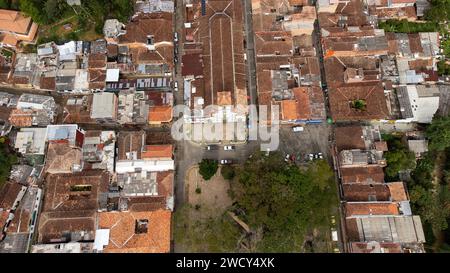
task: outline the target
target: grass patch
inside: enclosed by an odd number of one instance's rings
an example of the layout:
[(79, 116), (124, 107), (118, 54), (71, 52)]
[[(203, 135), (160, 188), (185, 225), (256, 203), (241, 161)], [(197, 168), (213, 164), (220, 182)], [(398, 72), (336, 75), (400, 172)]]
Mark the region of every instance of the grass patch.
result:
[(410, 22), (405, 19), (401, 20), (395, 20), (391, 19), (378, 23), (378, 27), (385, 30), (387, 32), (408, 33), (431, 32), (440, 32), (441, 28), (438, 23), (434, 22), (426, 22), (422, 23), (416, 22)]

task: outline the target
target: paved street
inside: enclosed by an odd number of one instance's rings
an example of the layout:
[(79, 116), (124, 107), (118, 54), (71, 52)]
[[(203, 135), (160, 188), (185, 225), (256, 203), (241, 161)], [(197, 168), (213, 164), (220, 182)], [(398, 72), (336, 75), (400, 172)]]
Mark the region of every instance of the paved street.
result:
[(280, 145), (279, 149), (284, 155), (286, 154), (295, 155), (297, 164), (305, 162), (305, 156), (311, 153), (315, 154), (321, 152), (325, 158), (329, 158), (329, 138), (331, 126), (327, 124), (316, 124), (318, 125), (309, 124), (304, 126), (304, 131), (300, 132), (293, 132), (291, 126), (280, 126)]

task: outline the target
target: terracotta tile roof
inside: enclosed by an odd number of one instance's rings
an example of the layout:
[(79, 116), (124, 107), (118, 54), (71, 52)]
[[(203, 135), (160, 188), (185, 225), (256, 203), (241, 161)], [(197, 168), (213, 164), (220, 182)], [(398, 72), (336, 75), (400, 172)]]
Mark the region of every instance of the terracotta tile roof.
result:
[(0, 36), (0, 43), (12, 46), (16, 46), (18, 42), (18, 40), (15, 35), (7, 33), (1, 33)]
[(346, 217), (361, 215), (400, 215), (399, 209), (399, 205), (397, 203), (387, 202), (360, 202), (356, 203), (352, 202), (353, 203), (345, 203), (344, 208), (345, 206), (345, 211)]
[(375, 14), (381, 19), (385, 19), (383, 18), (390, 19), (405, 19), (413, 21), (417, 19), (416, 8), (413, 6), (408, 6), (404, 7), (385, 8), (375, 9), (377, 8), (370, 9), (370, 14)]
[[(9, 211), (0, 211), (0, 230), (3, 230), (4, 225), (5, 225), (7, 220), (9, 217)], [(2, 238), (1, 234), (0, 236), (0, 240)]]
[(167, 96), (167, 92), (155, 92), (151, 91), (153, 92), (149, 92), (145, 95), (147, 96), (147, 101), (148, 101), (150, 106), (160, 106), (167, 105), (168, 103)]
[(369, 167), (357, 167), (341, 168), (340, 170), (342, 182), (343, 183), (384, 183), (384, 172), (382, 167), (376, 166), (371, 166)]
[(198, 76), (203, 75), (203, 61), (200, 53), (194, 53), (192, 54), (184, 54), (182, 57), (181, 66), (182, 72), (181, 70), (182, 76), (186, 76), (193, 75), (194, 77)]
[(357, 149), (365, 150), (366, 148), (363, 136), (362, 126), (346, 126), (344, 127), (335, 127), (335, 140), (337, 151), (341, 152), (342, 150)]
[(13, 83), (16, 84), (28, 84), (30, 83), (30, 79), (29, 78), (24, 76), (25, 77), (17, 76), (13, 76)]
[(281, 103), (281, 116), (282, 120), (296, 120), (297, 118), (297, 112), (296, 101), (294, 100), (282, 100)]
[(129, 211), (138, 212), (144, 212), (153, 211), (161, 209), (166, 209), (167, 205), (167, 197), (165, 196), (145, 196), (143, 197), (135, 197), (127, 198), (128, 209)]
[(70, 104), (65, 103), (64, 107), (65, 113), (63, 123), (67, 124), (92, 123), (96, 123), (96, 121), (90, 117), (92, 101), (93, 101), (93, 94), (89, 94), (91, 95), (71, 97), (82, 101), (82, 104)]
[[(137, 253), (166, 253), (170, 251), (171, 214), (171, 212), (166, 210), (156, 210), (158, 211), (136, 212), (105, 212), (99, 213), (99, 217), (98, 224), (100, 229), (110, 229), (110, 233), (109, 244), (105, 247), (104, 252)], [(138, 221), (146, 222), (147, 226), (140, 231), (135, 228)]]
[(90, 69), (88, 70), (89, 76), (89, 89), (104, 89), (106, 86), (106, 70), (100, 69)]
[(15, 233), (29, 232), (29, 225), (31, 218), (31, 212), (28, 210), (18, 210), (16, 211), (13, 219), (9, 225), (8, 230), (8, 232)]
[(134, 152), (136, 153), (136, 158), (141, 160), (141, 154), (144, 147), (143, 146), (145, 143), (145, 131), (122, 131), (117, 134), (118, 160), (127, 160), (127, 154)]
[(93, 68), (106, 68), (107, 59), (107, 55), (102, 53), (90, 53), (88, 59), (88, 68), (92, 69)]
[(267, 14), (265, 13), (261, 13), (255, 14), (254, 12), (252, 16), (253, 26), (254, 32), (267, 31), (282, 31), (282, 25), (280, 22), (276, 22), (276, 16), (278, 15), (271, 13)]
[(232, 96), (231, 92), (227, 91), (220, 91), (222, 92), (217, 92), (217, 105), (221, 106), (232, 105)]
[[(349, 184), (342, 184), (343, 200), (351, 202), (357, 202), (378, 201), (390, 201), (391, 194), (388, 186), (384, 183), (365, 184), (361, 183), (353, 183)], [(392, 201), (398, 201), (397, 199)]]
[(154, 39), (154, 43), (165, 42), (172, 42), (172, 14), (165, 12), (158, 12), (160, 13), (142, 14), (132, 19), (133, 20), (126, 25), (126, 34), (119, 36), (119, 44), (129, 44), (138, 43), (147, 44), (147, 35), (153, 35)]
[(377, 141), (373, 144), (375, 145), (375, 149), (379, 151), (388, 151), (388, 149), (387, 142), (385, 141)]
[[(399, 243), (377, 242), (370, 243), (364, 242), (352, 242), (351, 244), (350, 242), (350, 247), (349, 252), (352, 253), (382, 253), (394, 253), (403, 253), (401, 246)], [(377, 244), (377, 246), (374, 245)]]
[(305, 6), (309, 5), (309, 0), (289, 0), (289, 4), (292, 6)]
[(0, 208), (6, 210), (10, 210), (14, 204), (14, 202), (16, 198), (20, 191), (21, 191), (22, 187), (20, 184), (11, 182), (6, 182), (0, 190)]
[(155, 107), (150, 107), (148, 117), (149, 123), (153, 123), (170, 122), (172, 119), (172, 107), (170, 106), (153, 106)]
[(173, 146), (171, 145), (146, 145), (144, 150), (141, 155), (141, 158), (144, 159), (165, 158), (172, 158), (173, 152)]
[(265, 31), (261, 32), (255, 32), (255, 47), (256, 55), (292, 55), (293, 45), (292, 37), (290, 32), (282, 31)]
[(0, 31), (12, 32), (14, 33), (27, 35), (28, 33), (30, 25), (32, 22), (31, 17), (28, 17), (23, 14), (22, 13), (17, 11), (11, 10), (0, 9)]
[(28, 127), (32, 126), (33, 115), (33, 111), (16, 109), (13, 109), (10, 114), (9, 118), (9, 122), (14, 126), (19, 127)]
[(232, 105), (247, 104), (246, 79), (245, 77), (246, 71), (244, 56), (244, 41), (243, 32), (234, 30), (243, 28), (243, 16), (242, 3), (234, 0), (227, 0), (225, 1), (210, 1), (206, 6), (206, 12), (205, 16), (199, 16), (196, 22), (198, 22), (198, 30), (195, 37), (195, 41), (202, 44), (202, 53), (204, 66), (203, 70), (204, 82), (204, 106), (213, 104), (217, 104), (217, 92), (228, 91), (232, 92)]
[[(89, 210), (96, 210), (99, 208), (98, 199), (101, 194), (108, 192), (109, 180), (109, 174), (104, 171), (94, 170), (74, 174), (70, 173), (66, 174), (51, 174), (46, 177), (46, 197), (44, 201), (43, 208), (43, 212), (52, 211), (66, 211)], [(72, 186), (89, 185), (90, 188), (82, 191), (80, 190), (72, 190)]]
[[(381, 119), (385, 119), (389, 117), (386, 100), (383, 87), (379, 84), (374, 85), (348, 85), (329, 90), (329, 97), (331, 114), (333, 119), (337, 121), (346, 120), (362, 120)], [(360, 110), (352, 107), (351, 103), (356, 100), (361, 100), (365, 102), (365, 109)]]
[[(325, 58), (324, 62), (325, 66), (325, 70), (327, 77), (327, 83), (329, 87), (341, 86), (344, 82), (348, 81), (349, 72), (362, 69), (362, 78), (359, 79), (359, 81), (364, 82), (375, 82), (379, 80), (377, 76), (381, 76), (381, 73), (379, 69), (379, 60), (377, 57), (369, 56), (353, 56), (349, 57), (335, 57)], [(371, 75), (375, 74), (375, 76)]]
[(163, 45), (156, 48), (156, 50), (148, 50), (147, 48), (143, 47), (132, 48), (131, 50), (132, 59), (133, 63), (137, 64), (158, 63), (165, 63), (171, 67), (173, 59), (173, 45)]
[(114, 44), (108, 44), (107, 47), (107, 54), (108, 58), (113, 58), (117, 56), (118, 54), (118, 45)]
[(390, 196), (391, 194), (392, 201), (399, 201), (397, 202), (404, 201), (408, 201), (409, 199), (405, 185), (403, 182), (389, 182), (391, 183), (386, 183), (390, 191)]
[(46, 77), (42, 76), (40, 79), (40, 87), (41, 89), (54, 90), (56, 89), (56, 84), (55, 77)]
[(82, 152), (79, 148), (75, 148), (70, 146), (67, 140), (61, 141), (49, 142), (46, 157), (46, 162), (44, 170), (49, 173), (71, 173), (75, 164), (81, 166), (82, 160)]
[[(67, 232), (77, 232), (84, 231), (89, 234), (93, 238), (95, 230), (95, 219), (98, 211), (101, 205), (102, 196), (106, 197), (109, 185), (109, 175), (107, 172), (95, 170), (96, 171), (87, 171), (74, 174), (70, 173), (66, 174), (51, 174), (46, 177), (45, 186), (45, 196), (39, 221), (39, 242), (43, 242), (47, 243), (60, 238)], [(79, 187), (77, 190), (72, 187)], [(80, 188), (83, 184), (84, 189)]]

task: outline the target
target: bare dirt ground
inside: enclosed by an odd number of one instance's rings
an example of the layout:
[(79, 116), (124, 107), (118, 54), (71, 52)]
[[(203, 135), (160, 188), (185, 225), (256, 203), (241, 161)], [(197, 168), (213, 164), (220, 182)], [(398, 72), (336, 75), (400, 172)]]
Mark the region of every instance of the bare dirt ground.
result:
[[(188, 170), (186, 177), (186, 186), (187, 202), (193, 206), (200, 205), (200, 209), (197, 210), (200, 218), (215, 216), (221, 215), (225, 210), (228, 207), (232, 204), (232, 201), (228, 194), (228, 191), (230, 187), (229, 182), (224, 179), (220, 173), (220, 166), (217, 172), (209, 181), (205, 181), (198, 172), (198, 166), (194, 166)], [(198, 187), (202, 191), (199, 193), (195, 192)]]

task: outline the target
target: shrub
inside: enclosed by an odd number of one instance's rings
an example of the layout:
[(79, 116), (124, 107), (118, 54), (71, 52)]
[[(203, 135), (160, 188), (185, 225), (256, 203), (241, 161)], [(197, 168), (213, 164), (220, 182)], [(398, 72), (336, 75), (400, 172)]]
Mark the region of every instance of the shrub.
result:
[(223, 165), (221, 169), (221, 174), (224, 178), (228, 180), (232, 180), (235, 176), (235, 171), (234, 167), (233, 167), (229, 165)]
[(218, 164), (217, 161), (208, 159), (204, 159), (200, 162), (199, 167), (199, 172), (205, 181), (206, 180), (210, 180), (215, 174), (218, 168)]

